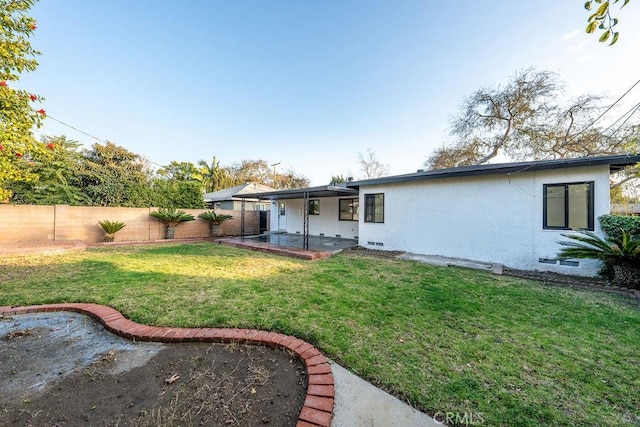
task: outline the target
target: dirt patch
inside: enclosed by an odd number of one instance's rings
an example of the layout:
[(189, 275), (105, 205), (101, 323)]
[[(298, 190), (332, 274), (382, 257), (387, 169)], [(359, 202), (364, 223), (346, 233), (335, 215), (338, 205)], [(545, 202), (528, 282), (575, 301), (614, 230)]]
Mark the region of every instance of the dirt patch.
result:
[(624, 288), (611, 285), (605, 280), (599, 277), (589, 277), (565, 275), (553, 272), (531, 271), (508, 269), (506, 267), (503, 273), (505, 275), (527, 279), (539, 281), (549, 284), (562, 286), (575, 287), (592, 290), (619, 294), (635, 298), (640, 300), (640, 293), (631, 289)]
[(404, 254), (404, 251), (391, 251), (370, 249), (363, 247), (359, 246), (355, 246), (344, 250), (344, 254), (354, 255), (352, 254), (370, 256), (381, 258), (396, 258), (400, 255)]
[[(29, 315), (0, 320), (0, 412), (3, 426), (64, 426), (87, 425), (116, 426), (193, 426), (244, 426), (248, 425), (295, 426), (306, 395), (307, 379), (305, 367), (295, 356), (285, 351), (261, 346), (190, 343), (184, 344), (131, 343), (118, 337), (89, 358), (73, 358), (83, 338), (73, 335), (74, 327), (62, 334), (65, 323), (73, 325), (79, 315), (73, 315), (71, 322), (63, 317), (59, 326), (53, 312), (43, 316), (48, 326), (36, 324), (26, 325), (21, 321)], [(58, 363), (60, 354), (67, 355), (74, 363)], [(89, 335), (95, 334), (93, 320), (89, 319)]]

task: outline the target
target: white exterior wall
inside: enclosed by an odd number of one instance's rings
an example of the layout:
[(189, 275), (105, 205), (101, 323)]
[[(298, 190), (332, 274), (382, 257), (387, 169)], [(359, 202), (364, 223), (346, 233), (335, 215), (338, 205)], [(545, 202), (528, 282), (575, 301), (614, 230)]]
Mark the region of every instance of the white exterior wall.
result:
[[(448, 178), (384, 185), (360, 186), (360, 232), (359, 241), (361, 246), (386, 250), (401, 250), (420, 254), (439, 255), (501, 264), (515, 269), (553, 271), (566, 274), (595, 275), (599, 269), (599, 262), (581, 259), (579, 267), (564, 266), (539, 263), (540, 258), (555, 259), (560, 247), (557, 243), (567, 231), (543, 230), (543, 184), (594, 181), (594, 226), (599, 233), (598, 217), (609, 212), (609, 166), (603, 166), (574, 168), (519, 173), (512, 175), (490, 175), (461, 178)], [(364, 194), (384, 193), (384, 223), (364, 223)]]
[[(319, 201), (319, 215), (309, 215), (309, 235), (318, 236), (322, 234), (327, 237), (335, 237), (339, 236), (352, 239), (358, 237), (358, 221), (339, 221), (339, 197), (329, 197), (327, 198), (309, 199)], [(304, 219), (303, 217), (304, 199), (291, 199), (282, 201), (286, 203), (286, 232), (294, 234), (298, 233), (303, 234), (303, 225)], [(278, 230), (277, 223), (278, 208), (280, 201), (276, 201), (271, 208), (271, 230)]]
[(275, 200), (277, 201), (271, 201), (270, 204), (270, 226), (269, 228), (271, 232), (273, 232), (282, 231), (279, 226), (279, 201)]

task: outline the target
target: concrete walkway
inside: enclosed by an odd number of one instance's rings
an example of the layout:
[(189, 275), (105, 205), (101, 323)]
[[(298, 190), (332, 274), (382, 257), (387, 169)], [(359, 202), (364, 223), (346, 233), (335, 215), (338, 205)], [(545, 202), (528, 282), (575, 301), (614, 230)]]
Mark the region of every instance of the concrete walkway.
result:
[(446, 267), (451, 266), (463, 267), (482, 270), (491, 271), (497, 274), (502, 274), (503, 265), (470, 260), (461, 258), (448, 257), (435, 255), (426, 255), (410, 253), (405, 253), (398, 256), (399, 259), (412, 260), (427, 264)]
[(427, 415), (409, 406), (398, 399), (370, 384), (334, 362), (330, 362), (335, 382), (335, 395), (334, 412), (331, 427), (415, 427), (434, 427), (443, 425)]

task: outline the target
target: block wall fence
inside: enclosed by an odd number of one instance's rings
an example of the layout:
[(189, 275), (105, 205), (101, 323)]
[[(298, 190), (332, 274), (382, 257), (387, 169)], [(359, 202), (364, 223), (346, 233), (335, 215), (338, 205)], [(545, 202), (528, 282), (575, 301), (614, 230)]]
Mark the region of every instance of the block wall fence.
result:
[[(94, 207), (59, 205), (50, 206), (32, 205), (0, 205), (0, 243), (57, 241), (68, 240), (79, 240), (86, 243), (103, 242), (104, 232), (98, 224), (99, 220), (121, 221), (127, 226), (115, 234), (115, 241), (150, 241), (164, 239), (166, 227), (163, 223), (148, 215), (159, 208)], [(182, 223), (176, 228), (175, 238), (206, 238), (211, 236), (210, 222), (198, 218), (198, 214), (208, 211), (204, 209), (181, 209), (197, 218), (196, 220)], [(220, 225), (220, 234), (227, 236), (239, 236), (241, 232), (241, 212), (234, 210), (218, 210), (215, 212), (234, 216)], [(259, 234), (259, 211), (245, 211), (245, 235)]]

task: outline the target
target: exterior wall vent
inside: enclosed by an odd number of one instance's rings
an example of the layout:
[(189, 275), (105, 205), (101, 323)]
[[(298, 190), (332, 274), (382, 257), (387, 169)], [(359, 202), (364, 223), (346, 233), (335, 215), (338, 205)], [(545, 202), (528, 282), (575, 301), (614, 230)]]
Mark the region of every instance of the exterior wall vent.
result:
[(319, 237), (320, 236), (322, 237), (326, 235), (323, 233), (319, 233)]
[(376, 246), (384, 246), (384, 243), (382, 242), (376, 242)]
[(341, 235), (339, 234), (334, 235), (337, 237), (335, 238), (341, 238)]
[(553, 259), (545, 258), (539, 258), (539, 263), (548, 264), (557, 264), (557, 260)]
[(565, 260), (560, 260), (560, 265), (564, 266), (577, 267), (579, 266), (579, 261)]

